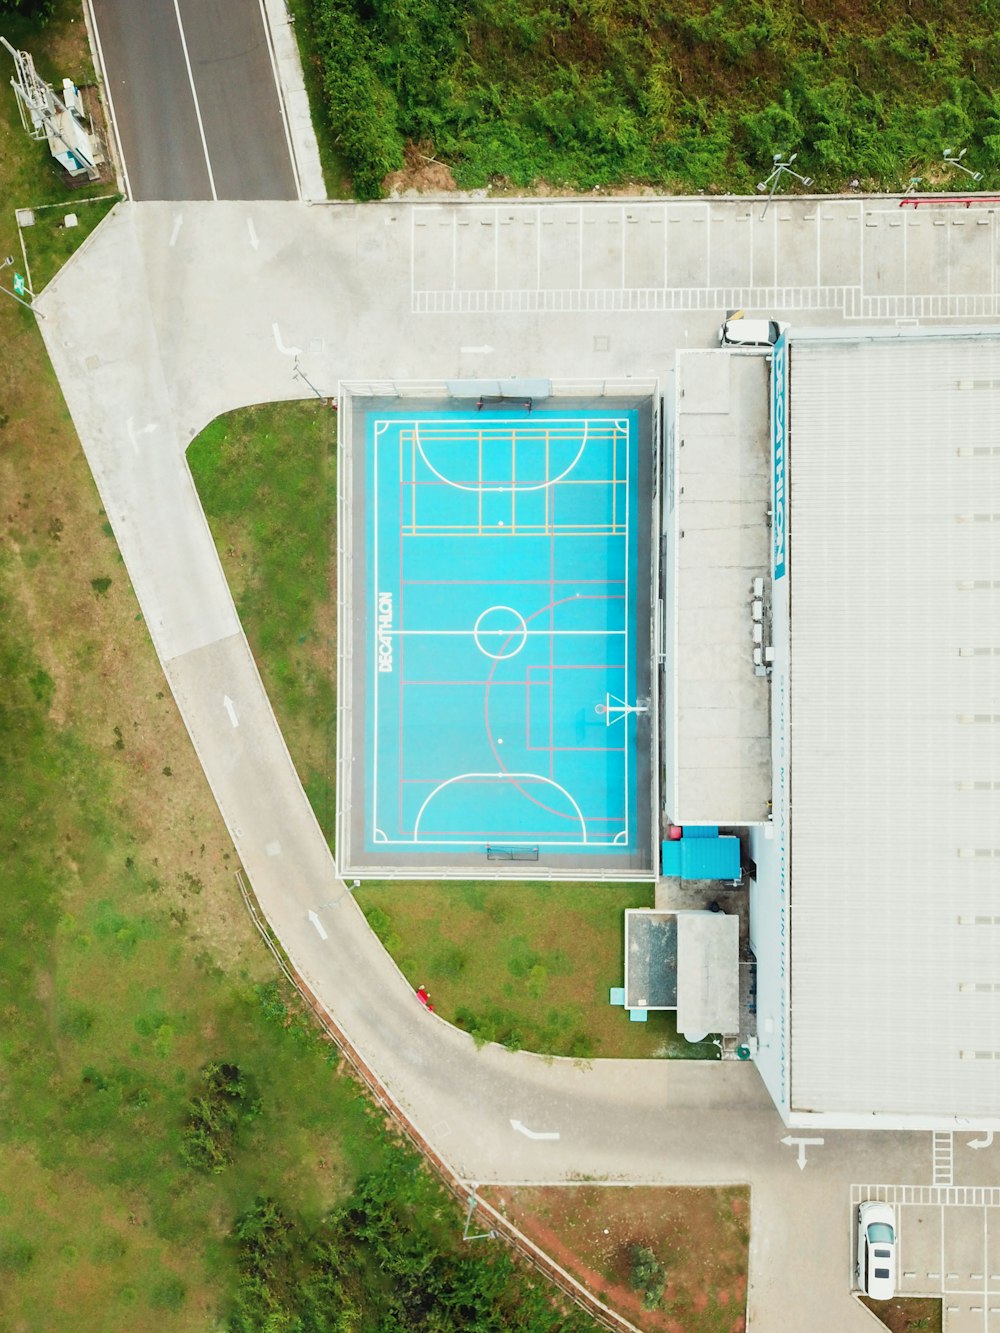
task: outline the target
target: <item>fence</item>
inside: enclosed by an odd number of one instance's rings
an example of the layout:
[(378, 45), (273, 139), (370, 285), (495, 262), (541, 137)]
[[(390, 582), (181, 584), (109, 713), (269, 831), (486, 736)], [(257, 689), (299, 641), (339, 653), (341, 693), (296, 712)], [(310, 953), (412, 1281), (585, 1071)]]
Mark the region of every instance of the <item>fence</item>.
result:
[(365, 1086), (378, 1107), (388, 1116), (410, 1144), (422, 1155), (449, 1192), (465, 1206), (472, 1202), (489, 1217), (492, 1230), (600, 1325), (613, 1333), (642, 1333), (641, 1329), (606, 1305), (553, 1260), (492, 1205), (475, 1193), (477, 1186), (467, 1184), (426, 1141), (382, 1084), (304, 981), (294, 972), (277, 946), (240, 872), (236, 870), (235, 877), (250, 918), (288, 983), (293, 986), (324, 1033), (347, 1062), (356, 1078)]

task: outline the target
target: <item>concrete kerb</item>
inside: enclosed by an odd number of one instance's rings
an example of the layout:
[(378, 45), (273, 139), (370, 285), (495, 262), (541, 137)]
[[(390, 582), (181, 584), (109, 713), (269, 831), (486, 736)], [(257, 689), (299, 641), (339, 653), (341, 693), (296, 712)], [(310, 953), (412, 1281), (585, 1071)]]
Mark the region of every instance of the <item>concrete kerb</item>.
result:
[(119, 191), (131, 200), (131, 188), (126, 168), (103, 55), (103, 50), (92, 8), (93, 0), (86, 0), (82, 7), (97, 78), (98, 93), (109, 129), (109, 150), (112, 156)]
[(293, 21), (288, 13), (285, 0), (259, 0), (266, 35), (299, 198), (308, 203), (326, 202), (326, 190), (298, 46), (293, 30)]
[(558, 1264), (490, 1203), (478, 1196), (476, 1184), (465, 1181), (443, 1157), (433, 1149), (411, 1118), (391, 1095), (304, 981), (285, 960), (246, 885), (242, 872), (237, 869), (235, 876), (242, 897), (252, 922), (286, 978), (303, 1000), (325, 1034), (347, 1061), (355, 1075), (410, 1143), (425, 1159), (451, 1194), (464, 1205), (474, 1200), (477, 1207), (490, 1217), (493, 1232), (519, 1253), (602, 1326), (614, 1333), (642, 1333), (641, 1329), (609, 1307)]

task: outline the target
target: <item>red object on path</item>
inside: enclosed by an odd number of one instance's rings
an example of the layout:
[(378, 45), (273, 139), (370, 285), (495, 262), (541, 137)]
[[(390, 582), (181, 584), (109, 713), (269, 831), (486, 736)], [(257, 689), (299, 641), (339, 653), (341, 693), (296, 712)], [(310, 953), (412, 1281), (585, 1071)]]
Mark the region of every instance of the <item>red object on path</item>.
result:
[(422, 985), (416, 989), (416, 996), (420, 1003), (431, 1012), (434, 1012), (434, 1008), (430, 1001), (429, 995), (425, 987)]

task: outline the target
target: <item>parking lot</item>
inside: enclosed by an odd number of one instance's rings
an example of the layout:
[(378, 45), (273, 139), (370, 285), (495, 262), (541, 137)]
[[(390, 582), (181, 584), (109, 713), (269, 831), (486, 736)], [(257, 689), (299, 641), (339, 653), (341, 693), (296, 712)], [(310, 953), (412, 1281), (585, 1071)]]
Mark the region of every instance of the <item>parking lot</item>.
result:
[(680, 310), (747, 308), (772, 312), (830, 312), (831, 319), (939, 320), (992, 318), (1000, 314), (996, 261), (997, 205), (985, 202), (972, 207), (879, 200), (775, 200), (765, 213), (763, 201), (633, 201), (541, 202), (417, 206), (412, 209), (412, 312), (422, 314)]
[(943, 1296), (945, 1333), (1000, 1333), (1000, 1187), (940, 1185), (914, 1186), (854, 1185), (851, 1192), (852, 1266), (855, 1258), (857, 1205), (864, 1199), (879, 1198), (896, 1208), (898, 1232), (898, 1290), (901, 1295)]

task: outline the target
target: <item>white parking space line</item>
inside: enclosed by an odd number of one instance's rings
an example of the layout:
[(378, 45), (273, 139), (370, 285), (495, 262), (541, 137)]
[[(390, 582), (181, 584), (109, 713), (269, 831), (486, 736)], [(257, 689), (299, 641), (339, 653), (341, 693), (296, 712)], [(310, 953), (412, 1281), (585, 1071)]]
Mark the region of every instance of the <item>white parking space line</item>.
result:
[(191, 64), (179, 6), (179, 0), (174, 0), (174, 8), (185, 65), (189, 80), (194, 108), (205, 159), (209, 182), (213, 201), (218, 199), (206, 137)]

